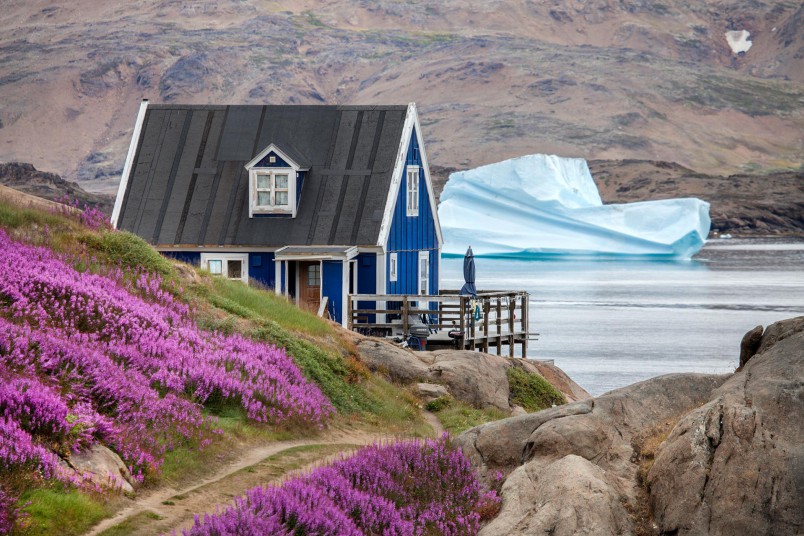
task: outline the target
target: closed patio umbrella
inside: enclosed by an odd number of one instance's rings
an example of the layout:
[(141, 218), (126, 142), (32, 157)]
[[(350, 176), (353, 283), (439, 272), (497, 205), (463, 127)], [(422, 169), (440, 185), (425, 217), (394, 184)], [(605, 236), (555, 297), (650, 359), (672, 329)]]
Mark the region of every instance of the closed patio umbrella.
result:
[(464, 258), (463, 270), (465, 282), (459, 293), (461, 295), (469, 295), (477, 298), (477, 294), (475, 286), (475, 267), (474, 256), (470, 245)]

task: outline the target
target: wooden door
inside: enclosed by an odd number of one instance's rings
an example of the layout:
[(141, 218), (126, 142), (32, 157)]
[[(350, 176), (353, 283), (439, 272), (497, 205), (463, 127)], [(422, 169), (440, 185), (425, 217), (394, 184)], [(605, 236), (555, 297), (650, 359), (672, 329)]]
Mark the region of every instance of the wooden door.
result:
[(299, 302), (301, 307), (317, 313), (320, 306), (321, 286), (321, 264), (317, 261), (311, 262), (299, 262)]

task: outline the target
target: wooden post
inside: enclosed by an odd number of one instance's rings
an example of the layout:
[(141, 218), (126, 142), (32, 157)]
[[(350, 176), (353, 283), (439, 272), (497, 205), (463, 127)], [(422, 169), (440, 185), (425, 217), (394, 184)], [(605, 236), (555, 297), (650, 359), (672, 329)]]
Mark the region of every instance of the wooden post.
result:
[(408, 324), (409, 306), (408, 296), (402, 296), (403, 301), (402, 308), (402, 317), (403, 337), (407, 337), (409, 334), (408, 328), (409, 328)]
[(466, 333), (465, 318), (465, 297), (459, 295), (459, 302), (460, 330), (461, 334), (460, 343), (461, 344), (460, 348), (461, 350), (465, 349), (465, 337)]
[(476, 322), (474, 318), (474, 308), (471, 307), (471, 300), (469, 303), (470, 308), (469, 312), (470, 332), (471, 340), (470, 345), (470, 349), (475, 352), (476, 348)]
[(527, 358), (527, 350), (529, 335), (529, 317), (529, 293), (525, 292), (523, 296), (522, 311), (522, 324), (524, 335), (522, 346), (522, 357), (523, 359)]
[(501, 317), (502, 313), (501, 301), (501, 297), (497, 296), (496, 299), (496, 317), (497, 339), (497, 355), (502, 355), (501, 347), (502, 345), (502, 340), (501, 331), (502, 321)]
[(509, 296), (509, 316), (508, 321), (509, 333), (508, 337), (509, 351), (509, 357), (514, 357), (514, 333), (516, 302), (516, 295), (511, 295), (513, 296)]
[(484, 317), (484, 322), (483, 326), (484, 332), (483, 351), (488, 354), (489, 350), (489, 320), (490, 300), (486, 298), (483, 303)]
[(353, 331), (353, 299), (351, 294), (348, 294), (347, 297), (348, 301), (347, 310), (347, 326), (348, 330)]

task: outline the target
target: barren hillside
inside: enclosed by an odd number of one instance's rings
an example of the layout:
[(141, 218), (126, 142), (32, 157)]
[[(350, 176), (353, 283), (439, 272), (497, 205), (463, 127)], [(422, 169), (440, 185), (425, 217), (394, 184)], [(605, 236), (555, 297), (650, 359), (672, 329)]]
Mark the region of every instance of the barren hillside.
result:
[[(804, 159), (804, 9), (797, 1), (717, 2), (617, 0), (522, 2), (515, 0), (424, 2), (317, 0), (288, 1), (224, 0), (216, 3), (186, 0), (96, 2), (85, 0), (57, 4), (44, 0), (10, 0), (0, 12), (0, 161), (23, 161), (78, 182), (91, 191), (113, 192), (125, 154), (139, 101), (201, 103), (403, 103), (417, 101), (432, 164), (468, 168), (526, 153), (545, 152), (599, 159), (638, 159), (672, 161), (700, 172), (722, 174), (759, 170), (797, 168)], [(723, 32), (744, 29), (751, 32), (752, 47), (743, 55), (732, 54)]]

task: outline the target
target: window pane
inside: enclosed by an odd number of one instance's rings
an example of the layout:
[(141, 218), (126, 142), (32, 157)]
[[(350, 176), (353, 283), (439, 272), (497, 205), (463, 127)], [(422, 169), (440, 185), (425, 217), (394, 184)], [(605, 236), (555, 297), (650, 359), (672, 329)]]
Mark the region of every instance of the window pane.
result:
[(260, 189), (270, 189), (270, 175), (257, 175), (257, 188)]
[(320, 286), (320, 265), (308, 265), (308, 286)]
[(282, 206), (287, 205), (289, 204), (288, 199), (288, 192), (276, 192), (276, 200), (275, 204), (278, 206)]
[(222, 266), (222, 261), (220, 260), (209, 260), (208, 263), (208, 268), (211, 274), (221, 274)]
[(288, 174), (276, 174), (275, 177), (275, 184), (277, 189), (288, 189)]
[(233, 279), (240, 279), (242, 276), (242, 261), (238, 260), (227, 260), (227, 274), (228, 278)]
[(258, 192), (257, 197), (257, 205), (262, 206), (271, 206), (270, 192)]

